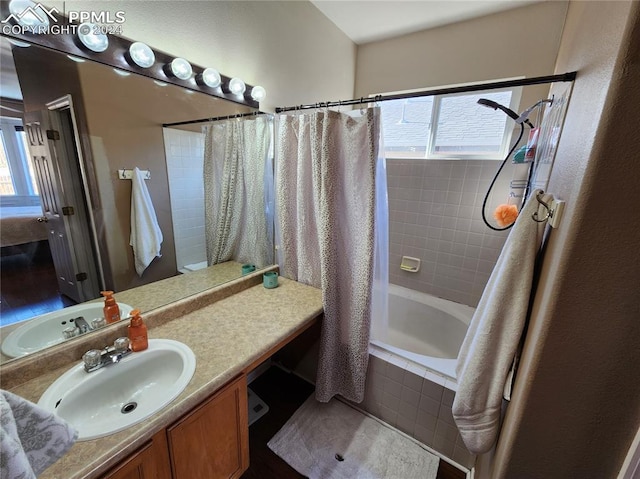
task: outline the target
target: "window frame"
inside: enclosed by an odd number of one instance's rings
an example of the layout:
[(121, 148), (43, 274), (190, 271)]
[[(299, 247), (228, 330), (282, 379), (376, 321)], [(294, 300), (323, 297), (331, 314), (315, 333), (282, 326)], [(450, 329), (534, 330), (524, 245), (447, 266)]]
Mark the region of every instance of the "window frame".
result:
[(34, 206), (40, 204), (38, 195), (30, 178), (28, 160), (29, 151), (25, 151), (22, 142), (18, 136), (19, 129), (15, 127), (23, 128), (23, 123), (20, 118), (6, 117), (0, 117), (0, 129), (2, 132), (5, 153), (10, 171), (15, 193), (14, 195), (1, 195), (0, 198), (3, 206)]
[[(504, 105), (515, 111), (518, 111), (522, 93), (522, 86), (504, 88), (454, 93), (448, 94), (432, 95), (434, 99), (430, 119), (430, 127), (428, 135), (428, 139), (424, 156), (404, 157), (390, 155), (385, 151), (385, 158), (393, 160), (408, 160), (406, 159), (424, 160), (503, 160), (509, 148), (514, 130), (514, 126), (507, 119), (502, 136), (502, 143), (498, 152), (487, 154), (472, 154), (445, 152), (441, 153), (435, 152), (435, 141), (438, 129), (438, 121), (440, 114), (440, 107), (442, 99), (445, 98), (468, 95), (478, 95), (508, 91), (512, 92), (509, 105)], [(409, 93), (413, 91), (405, 91), (404, 93)], [(399, 94), (397, 92), (386, 94)], [(457, 87), (462, 85), (450, 85)], [(448, 87), (436, 87), (439, 89)], [(500, 111), (495, 114), (502, 114)]]

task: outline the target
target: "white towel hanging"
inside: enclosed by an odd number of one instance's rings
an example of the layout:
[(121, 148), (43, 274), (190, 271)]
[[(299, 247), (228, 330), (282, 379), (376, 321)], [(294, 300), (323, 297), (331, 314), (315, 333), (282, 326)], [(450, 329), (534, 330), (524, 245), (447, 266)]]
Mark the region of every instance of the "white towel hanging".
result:
[(532, 216), (536, 212), (542, 219), (546, 210), (537, 198), (540, 192), (542, 201), (548, 203), (551, 197), (536, 189), (520, 212), (513, 229), (508, 237), (475, 312), (459, 353), (456, 371), (458, 388), (452, 407), (453, 416), (467, 449), (474, 454), (486, 453), (494, 445), (500, 426), (500, 416), (505, 383), (513, 361), (524, 326), (531, 292), (535, 262), (541, 244), (546, 223), (533, 221)]
[(163, 240), (163, 236), (159, 226), (151, 198), (144, 180), (144, 176), (140, 169), (135, 166), (131, 180), (132, 181), (131, 204), (131, 227), (130, 244), (133, 249), (136, 272), (141, 277), (146, 269), (155, 257), (161, 257), (161, 245)]

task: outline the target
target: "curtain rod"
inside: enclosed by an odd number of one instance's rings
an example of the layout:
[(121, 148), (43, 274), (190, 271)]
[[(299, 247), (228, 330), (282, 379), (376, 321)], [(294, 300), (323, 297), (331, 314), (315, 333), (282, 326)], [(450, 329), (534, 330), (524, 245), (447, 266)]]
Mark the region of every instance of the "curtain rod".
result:
[(444, 88), (398, 94), (386, 95), (378, 95), (371, 97), (357, 99), (319, 103), (287, 107), (277, 107), (274, 112), (279, 113), (288, 111), (350, 105), (401, 99), (459, 93), (471, 92), (484, 90), (506, 88), (558, 82), (567, 82), (575, 80), (577, 71), (562, 74), (521, 79), (477, 84), (465, 86)]
[(161, 126), (168, 127), (184, 125), (191, 124), (212, 122), (217, 121), (237, 118), (267, 114), (267, 112), (258, 111), (254, 112), (241, 113), (211, 118), (205, 118), (196, 120), (192, 120), (170, 123), (166, 123)]

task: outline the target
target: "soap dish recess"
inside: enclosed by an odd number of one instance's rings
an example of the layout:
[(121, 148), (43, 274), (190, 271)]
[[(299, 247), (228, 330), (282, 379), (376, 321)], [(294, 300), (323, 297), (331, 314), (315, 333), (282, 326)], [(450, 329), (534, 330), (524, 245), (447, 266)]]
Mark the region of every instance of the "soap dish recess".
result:
[(415, 273), (419, 271), (421, 262), (421, 260), (417, 258), (407, 256), (403, 256), (402, 261), (400, 266), (402, 270)]

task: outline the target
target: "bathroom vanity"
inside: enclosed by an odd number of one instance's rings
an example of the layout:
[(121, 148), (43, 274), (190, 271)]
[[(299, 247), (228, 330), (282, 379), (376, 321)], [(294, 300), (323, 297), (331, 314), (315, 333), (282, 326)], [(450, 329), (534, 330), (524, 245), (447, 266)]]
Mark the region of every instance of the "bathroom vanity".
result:
[[(196, 356), (196, 370), (190, 382), (181, 394), (167, 406), (144, 421), (117, 433), (93, 440), (77, 442), (70, 451), (41, 475), (42, 479), (66, 478), (70, 479), (91, 478), (127, 479), (143, 478), (174, 479), (205, 477), (210, 478), (237, 478), (249, 466), (247, 392), (247, 375), (289, 342), (320, 320), (322, 313), (322, 296), (320, 290), (281, 277), (277, 288), (267, 289), (262, 286), (262, 271), (247, 276), (160, 309), (145, 317), (149, 330), (149, 338), (173, 339), (189, 346)], [(126, 325), (117, 324), (84, 341), (77, 339), (21, 360), (20, 373), (10, 363), (2, 367), (3, 387), (36, 403), (41, 395), (60, 375), (79, 362), (83, 350), (107, 345), (126, 330)]]
[(225, 386), (173, 424), (156, 433), (145, 445), (103, 476), (106, 479), (142, 479), (146, 478), (171, 479), (204, 477), (209, 478), (237, 478), (249, 467), (247, 397), (246, 376), (242, 375)]

